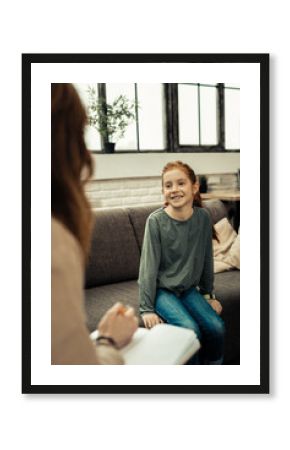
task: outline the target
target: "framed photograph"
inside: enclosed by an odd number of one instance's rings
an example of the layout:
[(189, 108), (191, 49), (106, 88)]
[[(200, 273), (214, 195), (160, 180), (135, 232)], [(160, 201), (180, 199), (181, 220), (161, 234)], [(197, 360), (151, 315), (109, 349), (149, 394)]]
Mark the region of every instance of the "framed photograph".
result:
[[(269, 54), (22, 54), (22, 389), (22, 393), (94, 393), (98, 394), (139, 393), (177, 394), (214, 393), (269, 393)], [(161, 181), (162, 169), (173, 161), (180, 161), (194, 170), (194, 198), (200, 197), (202, 203), (196, 204), (195, 212), (204, 207), (219, 238), (212, 240), (214, 268), (214, 291), (203, 299), (217, 309), (213, 294), (223, 307), (220, 316), (223, 329), (222, 353), (211, 361), (206, 352), (211, 345), (216, 348), (218, 336), (211, 341), (201, 323), (201, 336), (185, 327), (160, 324), (149, 330), (140, 326), (137, 337), (120, 352), (125, 364), (76, 362), (54, 358), (52, 354), (52, 270), (51, 229), (52, 205), (51, 100), (52, 86), (69, 84), (80, 100), (88, 117), (83, 138), (94, 165), (90, 179), (85, 186), (85, 196), (95, 216), (95, 224), (90, 243), (89, 258), (85, 268), (83, 305), (86, 333), (94, 343), (98, 336), (97, 325), (107, 310), (118, 300), (139, 312), (138, 279), (145, 223), (150, 213), (167, 204)], [(168, 201), (182, 201), (184, 191), (170, 196)], [(188, 292), (188, 280), (177, 293), (180, 298)], [(182, 332), (191, 340), (190, 353), (183, 341)], [(201, 297), (202, 289), (194, 281), (191, 287)], [(196, 355), (203, 355), (202, 363), (190, 363)], [(70, 314), (62, 309), (62, 320)], [(151, 336), (151, 347), (143, 342)], [(188, 251), (189, 241), (183, 251)]]

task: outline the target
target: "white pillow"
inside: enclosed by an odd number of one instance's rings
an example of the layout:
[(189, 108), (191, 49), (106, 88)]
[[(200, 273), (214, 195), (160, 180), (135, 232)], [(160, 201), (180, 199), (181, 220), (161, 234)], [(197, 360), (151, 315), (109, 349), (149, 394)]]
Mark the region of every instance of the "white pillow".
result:
[(231, 265), (239, 269), (240, 269), (240, 230), (239, 228), (238, 234), (230, 249), (228, 258)]
[(229, 222), (227, 218), (223, 218), (223, 219), (216, 223), (214, 226), (217, 233), (218, 239), (219, 237), (219, 243), (215, 240), (213, 241), (214, 245), (214, 256), (218, 256), (218, 255), (227, 253), (234, 242), (237, 236), (237, 234), (230, 223)]
[(214, 226), (218, 236), (219, 242), (213, 240), (214, 271), (216, 273), (221, 272), (235, 268), (240, 268), (240, 241), (239, 236), (233, 228), (229, 222), (227, 218), (224, 218), (218, 222)]

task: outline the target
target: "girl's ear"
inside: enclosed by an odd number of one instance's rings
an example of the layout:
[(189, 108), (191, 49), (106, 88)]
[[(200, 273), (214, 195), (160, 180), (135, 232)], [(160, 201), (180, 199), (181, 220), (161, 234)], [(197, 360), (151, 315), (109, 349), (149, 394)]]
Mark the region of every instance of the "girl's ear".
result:
[(193, 186), (193, 192), (194, 196), (197, 192), (199, 192), (200, 185), (199, 182), (196, 182)]

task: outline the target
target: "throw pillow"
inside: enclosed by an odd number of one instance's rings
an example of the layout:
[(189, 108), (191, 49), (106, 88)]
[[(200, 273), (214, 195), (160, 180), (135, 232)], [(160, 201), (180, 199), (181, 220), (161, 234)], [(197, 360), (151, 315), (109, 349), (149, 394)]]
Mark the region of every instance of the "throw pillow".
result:
[(239, 269), (240, 269), (240, 227), (238, 233), (238, 234), (230, 249), (228, 258), (231, 265)]
[(235, 240), (237, 236), (237, 234), (230, 223), (227, 218), (224, 218), (218, 222), (214, 225), (216, 231), (219, 239), (219, 243), (215, 240), (213, 241), (214, 245), (214, 256), (218, 256), (218, 255), (227, 253)]
[[(237, 234), (230, 223), (227, 218), (222, 219), (214, 225), (220, 242), (213, 240), (214, 271), (216, 273), (217, 273), (229, 270), (233, 268), (239, 268), (239, 239), (236, 243), (237, 238)], [(235, 246), (232, 251), (232, 247), (235, 243)]]

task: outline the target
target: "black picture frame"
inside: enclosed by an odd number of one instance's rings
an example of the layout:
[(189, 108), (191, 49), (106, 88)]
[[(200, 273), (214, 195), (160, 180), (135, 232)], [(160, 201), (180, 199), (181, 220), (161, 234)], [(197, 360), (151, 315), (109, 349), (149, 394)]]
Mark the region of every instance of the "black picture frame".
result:
[[(269, 54), (234, 54), (229, 54), (22, 54), (22, 61), (22, 393), (39, 393), (130, 394), (248, 394), (269, 393), (269, 189), (269, 82)], [(31, 70), (32, 64), (61, 63), (118, 63), (122, 64), (131, 63), (203, 63), (207, 64), (224, 63), (234, 63), (258, 64), (260, 69), (260, 239), (260, 383), (253, 385), (246, 384), (232, 385), (88, 385), (40, 385), (32, 384), (31, 377), (31, 251)]]

